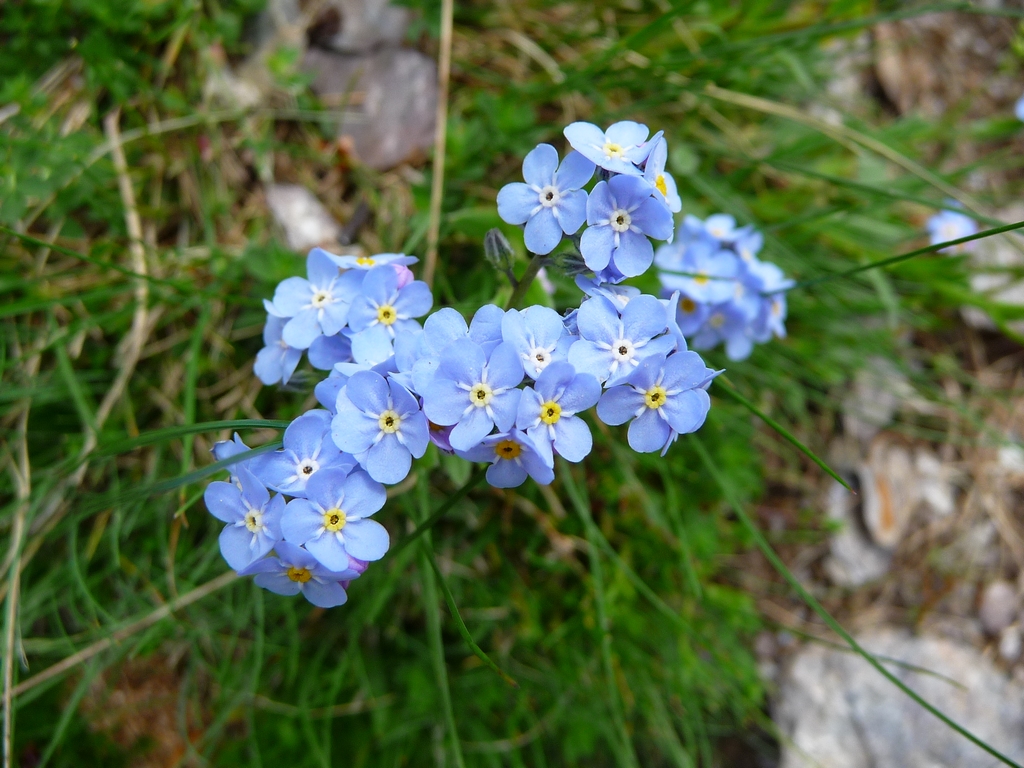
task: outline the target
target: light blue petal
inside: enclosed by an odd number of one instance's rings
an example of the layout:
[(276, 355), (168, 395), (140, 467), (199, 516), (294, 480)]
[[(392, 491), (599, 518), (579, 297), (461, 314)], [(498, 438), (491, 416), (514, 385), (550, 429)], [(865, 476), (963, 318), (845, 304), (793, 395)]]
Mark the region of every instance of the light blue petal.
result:
[(527, 430), (527, 435), (533, 442), (539, 456), (546, 465), (553, 465), (554, 458), (552, 439), (550, 436), (548, 426), (544, 424), (539, 423), (535, 426), (531, 427)]
[(563, 193), (558, 207), (558, 216), (560, 226), (564, 233), (570, 235), (575, 234), (586, 221), (586, 216), (588, 196), (584, 190), (573, 190)]
[(486, 355), (490, 355), (496, 345), (502, 341), (502, 324), (506, 312), (501, 308), (492, 304), (487, 304), (480, 307), (473, 315), (469, 328), (470, 338), (483, 349)]
[(598, 403), (602, 392), (600, 383), (592, 374), (580, 372), (576, 375), (569, 386), (565, 390), (559, 402), (563, 410), (578, 413), (594, 406)]
[(513, 345), (506, 343), (502, 343), (495, 347), (488, 360), (487, 365), (488, 382), (492, 388), (516, 387), (522, 382), (524, 375), (522, 363)]
[[(305, 544), (307, 551), (314, 556), (318, 562), (329, 570), (333, 571), (346, 569), (349, 561), (347, 549), (333, 533), (326, 533), (320, 537), (308, 540)], [(342, 530), (347, 544), (349, 524)]]
[(308, 359), (314, 368), (326, 371), (332, 370), (335, 364), (341, 362), (349, 362), (351, 358), (351, 342), (349, 338), (341, 334), (326, 336), (319, 336), (312, 342), (307, 352)]
[[(487, 414), (484, 408), (473, 408), (465, 417), (461, 418), (452, 431), (449, 438), (451, 444), (454, 449), (464, 451), (471, 449), (490, 433), (494, 425), (492, 419)], [(513, 420), (515, 411), (513, 410)]]
[(273, 302), (274, 310), (283, 317), (293, 317), (306, 306), (310, 305), (313, 293), (309, 281), (300, 277), (291, 277), (284, 280), (276, 287)]
[(356, 333), (352, 338), (352, 350), (353, 356), (357, 363), (376, 365), (385, 361), (393, 355), (392, 339), (384, 325), (376, 324)]
[(667, 240), (673, 235), (674, 223), (671, 211), (663, 198), (658, 196), (648, 198), (631, 214), (632, 224), (640, 228), (646, 235), (659, 240)]
[(285, 431), (283, 442), (285, 449), (293, 451), (300, 458), (311, 458), (319, 452), (324, 438), (330, 428), (331, 414), (324, 410), (316, 409), (305, 413), (294, 420)]
[(540, 415), (541, 407), (544, 401), (540, 394), (531, 387), (527, 387), (522, 390), (516, 417), (516, 427), (521, 430), (526, 430), (538, 424), (540, 420)]
[(605, 423), (611, 426), (616, 426), (624, 423), (634, 417), (639, 409), (644, 407), (644, 400), (642, 395), (629, 386), (618, 386), (607, 390), (602, 396), (597, 406), (597, 415)]
[(327, 252), (319, 248), (313, 248), (307, 256), (307, 273), (310, 283), (318, 288), (326, 288), (339, 274), (339, 269)]
[(371, 516), (382, 508), (386, 501), (386, 489), (370, 475), (365, 472), (357, 471), (349, 475), (345, 480), (343, 486), (343, 507), (350, 518), (359, 519)]
[(612, 360), (610, 351), (598, 347), (591, 341), (581, 339), (573, 344), (569, 352), (569, 363), (573, 365), (577, 371), (594, 376), (598, 381), (603, 382), (608, 378)]
[(610, 187), (607, 181), (599, 181), (590, 194), (587, 203), (587, 224), (593, 226), (599, 222), (608, 220), (615, 206)]
[(258, 352), (254, 366), (254, 373), (263, 384), (269, 386), (281, 381), (283, 373), (283, 364), (285, 356), (285, 349), (276, 344), (272, 346), (268, 346), (263, 348)]
[(350, 401), (360, 410), (376, 416), (388, 408), (391, 398), (391, 391), (387, 381), (384, 377), (373, 371), (361, 371), (351, 375), (346, 388), (346, 393)]
[(227, 563), (234, 570), (241, 570), (266, 553), (270, 549), (269, 545), (263, 553), (250, 547), (253, 536), (244, 526), (229, 524), (219, 534), (219, 544), (221, 553)]
[(461, 389), (451, 379), (435, 376), (433, 380), (423, 393), (424, 403), (423, 410), (427, 418), (435, 424), (446, 426), (454, 425), (458, 422), (466, 408), (470, 405), (468, 391)]
[(574, 190), (579, 190), (589, 182), (595, 171), (595, 163), (576, 151), (570, 151), (562, 161), (555, 176), (556, 185), (562, 192), (563, 200), (567, 191)]
[(510, 460), (499, 460), (488, 468), (485, 477), (488, 483), (494, 488), (510, 488), (517, 487), (525, 481), (528, 475), (526, 470), (522, 465)]
[(368, 416), (353, 404), (344, 390), (339, 394), (337, 402), (337, 413), (332, 422), (331, 434), (333, 442), (340, 450), (353, 454), (361, 453), (369, 448), (380, 431), (378, 420)]
[(615, 267), (626, 277), (633, 277), (643, 274), (652, 264), (654, 255), (653, 246), (646, 236), (630, 231), (620, 233), (620, 246), (612, 253), (612, 260)]
[(562, 418), (555, 424), (555, 432), (554, 447), (558, 454), (570, 462), (580, 462), (591, 452), (593, 445), (592, 435), (586, 423), (578, 417), (573, 416), (569, 418)]
[(710, 408), (710, 399), (706, 391), (699, 389), (686, 391), (669, 397), (662, 409), (671, 428), (680, 434), (685, 434), (696, 431), (703, 425)]
[(441, 355), (441, 362), (435, 380), (442, 377), (471, 386), (481, 381), (482, 372), (486, 362), (486, 356), (480, 345), (473, 343), (458, 342), (445, 348)]
[(451, 343), (467, 338), (469, 334), (469, 329), (463, 316), (456, 310), (446, 306), (429, 316), (424, 323), (423, 332), (421, 339), (422, 350), (423, 354), (439, 356)]
[(299, 593), (300, 589), (299, 583), (290, 579), (285, 573), (277, 572), (275, 573), (260, 573), (255, 576), (254, 581), (256, 585), (273, 593), (284, 596), (293, 596)]
[(345, 326), (347, 321), (350, 305), (344, 302), (337, 301), (324, 307), (320, 319), (321, 326), (324, 334), (330, 336), (334, 336), (340, 332)]
[[(494, 414), (493, 419), (499, 430), (504, 431), (511, 429), (515, 422), (518, 410), (521, 390), (512, 389), (494, 397), (491, 403), (491, 408)], [(516, 366), (521, 370), (522, 366)]]
[(620, 316), (614, 304), (603, 296), (597, 296), (586, 300), (580, 307), (577, 317), (577, 325), (582, 338), (592, 341), (601, 341), (609, 344), (619, 339)]
[(690, 389), (700, 386), (707, 378), (709, 371), (703, 359), (696, 352), (688, 351), (671, 355), (667, 358), (664, 370), (663, 386), (667, 389)]
[(605, 133), (607, 140), (625, 147), (639, 146), (645, 142), (649, 135), (649, 130), (647, 126), (633, 121), (620, 121), (611, 125)]
[(544, 400), (554, 400), (559, 401), (576, 376), (576, 368), (568, 362), (552, 362), (540, 373), (534, 385), (540, 397)]
[(343, 530), (345, 542), (345, 550), (354, 557), (358, 559), (372, 562), (381, 559), (389, 548), (390, 541), (388, 532), (382, 525), (373, 520), (366, 519), (348, 523)]
[(367, 454), (364, 465), (366, 470), (375, 481), (392, 485), (400, 482), (406, 478), (411, 467), (411, 455), (409, 449), (400, 443), (393, 434), (386, 434), (378, 443), (370, 448)]
[(630, 424), (628, 431), (628, 443), (633, 450), (643, 453), (660, 451), (671, 437), (671, 429), (665, 420), (659, 416), (656, 410), (648, 409)]
[(312, 308), (300, 310), (283, 328), (282, 339), (291, 347), (302, 350), (306, 349), (316, 337), (323, 333), (318, 319), (318, 311)]
[(308, 602), (315, 606), (322, 608), (328, 608), (337, 607), (346, 603), (348, 598), (345, 590), (339, 582), (318, 582), (314, 578), (300, 586), (300, 590)]
[(394, 305), (399, 314), (412, 318), (421, 317), (429, 312), (433, 304), (433, 299), (430, 289), (425, 282), (415, 281), (408, 284), (401, 289)]
[(562, 227), (556, 218), (551, 208), (543, 207), (527, 221), (524, 234), (526, 247), (531, 252), (538, 255), (546, 255), (555, 249), (562, 240), (563, 232)]
[(623, 311), (621, 317), (626, 337), (635, 343), (648, 340), (665, 331), (667, 327), (667, 320), (664, 308), (660, 301), (653, 296), (645, 294), (635, 298), (629, 302)]
[(301, 545), (315, 537), (318, 530), (323, 524), (323, 516), (310, 501), (303, 499), (294, 499), (287, 504), (286, 511), (281, 522), (281, 531), (286, 542), (296, 545)]
[(580, 251), (586, 265), (590, 270), (598, 271), (607, 267), (611, 260), (615, 250), (614, 233), (610, 226), (602, 226), (590, 225), (583, 231), (580, 244)]
[(405, 443), (413, 458), (421, 458), (424, 454), (429, 442), (429, 428), (426, 416), (421, 411), (405, 417), (401, 428)]
[(394, 268), (389, 265), (382, 265), (374, 267), (367, 271), (362, 283), (361, 290), (362, 296), (378, 305), (378, 306), (389, 302), (396, 292), (398, 287), (398, 275)]
[(523, 163), (523, 175), (526, 183), (533, 186), (542, 187), (551, 184), (558, 165), (558, 152), (554, 147), (548, 144), (539, 144), (525, 156)]
[(239, 488), (232, 483), (220, 481), (215, 481), (210, 483), (204, 493), (204, 500), (209, 511), (217, 519), (227, 523), (232, 523), (242, 518), (245, 513), (245, 509)]
[(498, 216), (504, 221), (510, 224), (519, 225), (524, 224), (530, 217), (534, 209), (540, 205), (538, 193), (528, 185), (520, 182), (515, 182), (506, 185), (499, 190), (497, 197)]

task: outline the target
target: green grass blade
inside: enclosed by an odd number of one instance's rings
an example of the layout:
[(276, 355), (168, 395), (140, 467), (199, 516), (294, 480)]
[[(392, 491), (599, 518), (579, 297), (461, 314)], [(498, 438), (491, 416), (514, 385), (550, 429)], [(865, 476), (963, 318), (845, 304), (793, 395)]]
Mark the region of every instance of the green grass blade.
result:
[(1024, 228), (1024, 220), (1014, 223), (986, 230), (964, 237), (927, 246), (899, 255), (876, 261), (840, 272), (820, 276), (797, 282), (790, 290), (809, 287), (831, 281), (841, 279), (874, 269), (887, 267), (919, 256), (938, 251), (944, 248), (966, 243), (1007, 232)]
[(443, 596), (460, 634), (471, 651), (487, 666), (513, 688), (519, 688), (519, 683), (497, 666), (473, 639), (461, 616), (450, 590), (445, 581), (434, 556), (431, 551), (427, 558), (435, 573)]
[(720, 385), (723, 392), (729, 397), (741, 404), (803, 453), (828, 474), (850, 491), (856, 493), (844, 479), (791, 433), (777, 422), (758, 408), (735, 389), (732, 385), (721, 376), (716, 379), (716, 383)]
[(223, 429), (285, 429), (292, 422), (285, 420), (239, 419), (241, 420), (230, 420), (212, 421), (172, 427), (145, 432), (137, 437), (100, 446), (94, 454), (98, 456), (118, 455), (138, 448), (171, 440), (201, 432), (211, 432)]
[(1004, 764), (1013, 768), (1023, 768), (1019, 764), (1000, 752), (960, 725), (925, 700), (890, 672), (870, 653), (863, 648), (800, 583), (778, 556), (732, 493), (732, 489), (718, 470), (703, 444), (692, 434), (687, 437), (704, 464), (706, 470), (719, 487), (726, 501), (748, 531), (759, 548), (775, 569), (817, 615), (859, 655), (901, 691), (949, 727)]
[(429, 517), (419, 524), (417, 528), (391, 548), (388, 554), (392, 557), (405, 548), (431, 529), (449, 511), (459, 502), (484, 478), (485, 472), (483, 468), (477, 467), (464, 485), (457, 491)]

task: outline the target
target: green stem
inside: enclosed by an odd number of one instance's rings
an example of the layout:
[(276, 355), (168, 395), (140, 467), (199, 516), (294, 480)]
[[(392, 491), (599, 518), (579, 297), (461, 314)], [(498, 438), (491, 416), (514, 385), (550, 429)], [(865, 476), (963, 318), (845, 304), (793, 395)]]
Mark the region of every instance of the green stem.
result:
[(516, 286), (505, 307), (506, 310), (514, 308), (522, 301), (537, 275), (546, 262), (546, 258), (534, 254), (531, 259), (523, 275)]

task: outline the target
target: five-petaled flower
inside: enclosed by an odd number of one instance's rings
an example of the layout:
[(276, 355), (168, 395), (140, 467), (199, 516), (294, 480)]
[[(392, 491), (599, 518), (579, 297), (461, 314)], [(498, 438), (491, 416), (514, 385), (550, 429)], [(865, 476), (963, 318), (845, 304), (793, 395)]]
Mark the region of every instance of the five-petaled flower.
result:
[(468, 450), (455, 452), (460, 457), (473, 462), (488, 462), (492, 465), (486, 471), (486, 481), (495, 488), (508, 488), (520, 486), (528, 476), (543, 485), (550, 484), (554, 478), (553, 468), (541, 455), (534, 441), (526, 433), (519, 430), (512, 430), (505, 433), (492, 435), (482, 440), (479, 444)]
[(254, 474), (244, 467), (239, 467), (235, 470), (239, 484), (217, 481), (210, 483), (204, 494), (205, 503), (213, 516), (227, 524), (220, 534), (219, 541), (221, 552), (230, 567), (238, 571), (267, 554), (282, 537), (281, 521), (285, 508), (284, 498), (278, 494), (271, 497), (267, 489)]
[(287, 542), (297, 545), (303, 545), (319, 562), (332, 571), (340, 571), (348, 567), (349, 556), (366, 561), (375, 561), (383, 557), (389, 546), (389, 537), (385, 528), (369, 517), (382, 508), (386, 499), (385, 488), (360, 470), (349, 474), (339, 469), (327, 469), (315, 474), (307, 485), (307, 498), (295, 499), (288, 503), (281, 528)]
[(555, 362), (545, 368), (536, 381), (533, 388), (526, 388), (520, 400), (516, 425), (521, 430), (525, 430), (548, 465), (553, 463), (552, 449), (568, 461), (579, 462), (591, 452), (592, 437), (588, 426), (577, 414), (597, 404), (601, 396), (601, 385), (593, 375), (579, 372), (568, 362)]
[(429, 438), (427, 421), (416, 398), (404, 387), (393, 379), (386, 379), (375, 371), (362, 371), (352, 375), (337, 397), (336, 411), (331, 428), (334, 443), (345, 452), (356, 455), (361, 465), (375, 481), (391, 484), (398, 483), (408, 475), (412, 458), (420, 458), (426, 450)]
[(328, 411), (318, 409), (307, 412), (295, 419), (285, 430), (283, 441), (283, 450), (260, 455), (254, 459), (255, 472), (270, 488), (290, 496), (303, 497), (308, 482), (317, 472), (330, 467), (340, 467), (348, 471), (356, 466), (355, 460), (338, 449), (331, 437), (331, 415)]
[(703, 387), (714, 374), (696, 352), (677, 352), (669, 357), (658, 355), (648, 358), (635, 371), (627, 384), (608, 389), (600, 399), (597, 409), (598, 416), (609, 425), (618, 425), (632, 419), (627, 435), (629, 445), (638, 452), (652, 452), (666, 449), (677, 435), (695, 431), (703, 424), (710, 407), (710, 399)]
[(653, 188), (644, 178), (621, 175), (598, 183), (588, 198), (587, 207), (587, 227), (581, 236), (580, 251), (587, 266), (596, 272), (612, 266), (625, 277), (639, 276), (650, 267), (655, 254), (649, 237), (665, 241), (673, 235), (673, 221), (671, 212), (663, 199), (652, 196)]
[(357, 362), (374, 364), (384, 361), (394, 353), (392, 343), (397, 333), (420, 330), (420, 324), (413, 319), (428, 313), (433, 302), (429, 287), (423, 281), (415, 281), (400, 288), (398, 273), (388, 265), (371, 269), (365, 273), (360, 296), (353, 301), (349, 313), (348, 322), (353, 333), (352, 342), (353, 356)]
[(575, 122), (566, 127), (563, 132), (573, 149), (603, 169), (615, 173), (640, 176), (641, 172), (637, 166), (646, 160), (651, 150), (653, 142), (662, 135), (659, 131), (652, 141), (646, 141), (650, 131), (645, 125), (630, 121), (621, 121), (611, 125), (605, 132), (597, 126), (586, 122)]
[(523, 175), (526, 183), (511, 183), (501, 188), (497, 197), (498, 213), (503, 220), (512, 224), (525, 224), (525, 245), (530, 252), (542, 255), (548, 254), (558, 246), (564, 234), (573, 235), (586, 220), (587, 193), (581, 189), (591, 178), (594, 172), (594, 163), (578, 152), (570, 152), (559, 165), (557, 149), (547, 144), (540, 144), (527, 155), (523, 163)]
[(525, 373), (531, 378), (537, 378), (545, 368), (554, 361), (567, 359), (569, 349), (576, 338), (566, 330), (562, 317), (552, 309), (538, 305), (529, 307), (524, 310), (512, 310), (505, 314), (502, 323), (502, 334), (504, 341), (512, 345), (519, 356)]
[(353, 271), (342, 274), (326, 252), (315, 248), (307, 257), (307, 269), (308, 279), (293, 276), (281, 282), (276, 289), (272, 306), (273, 314), (289, 318), (283, 328), (282, 337), (284, 342), (295, 349), (304, 350), (320, 335), (333, 335), (339, 333), (346, 323), (350, 304), (358, 294), (364, 273)]

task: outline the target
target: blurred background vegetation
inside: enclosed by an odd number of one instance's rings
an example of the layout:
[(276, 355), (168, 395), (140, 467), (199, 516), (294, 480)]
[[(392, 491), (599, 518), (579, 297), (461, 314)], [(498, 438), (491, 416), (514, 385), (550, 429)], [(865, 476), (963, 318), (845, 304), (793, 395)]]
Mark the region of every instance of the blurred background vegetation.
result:
[[(389, 557), (352, 585), (348, 606), (326, 612), (223, 578), (215, 523), (202, 504), (211, 444), (237, 429), (251, 446), (277, 440), (280, 424), (312, 406), (317, 373), (306, 367), (286, 388), (263, 388), (251, 373), (265, 315), (260, 301), (304, 263), (267, 207), (273, 185), (299, 184), (317, 196), (346, 248), (424, 254), (432, 169), (423, 150), (382, 171), (360, 161), (346, 130), (360, 93), (338, 82), (326, 96), (309, 55), (339, 30), (328, 3), (309, 3), (290, 21), (260, 0), (8, 0), (0, 10), (0, 428), (0, 525), (6, 541), (2, 583), (16, 684), (14, 765), (163, 765), (771, 766), (780, 750), (757, 639), (825, 634), (758, 553), (690, 441), (680, 441), (664, 459), (629, 452), (622, 432), (594, 424), (595, 452), (548, 488), (474, 489), (428, 537), (443, 583), (418, 545)], [(437, 302), (470, 312), (510, 290), (482, 258), (482, 234), (501, 225), (524, 257), (521, 234), (496, 218), (495, 195), (538, 141), (564, 147), (560, 129), (570, 121), (633, 119), (665, 131), (686, 214), (727, 213), (766, 232), (765, 256), (801, 281), (920, 247), (924, 221), (954, 197), (987, 227), (1024, 218), (999, 212), (1020, 193), (1022, 126), (1013, 116), (1024, 50), (1017, 6), (877, 1), (518, 0), (456, 3)], [(900, 411), (889, 432), (965, 461), (969, 451), (1017, 440), (1011, 403), (1019, 365), (1021, 308), (971, 289), (966, 256), (929, 256), (792, 292), (788, 339), (761, 346), (742, 364), (708, 353), (736, 389), (824, 457), (843, 430), (843, 401), (861, 369), (880, 358), (921, 407)], [(871, 602), (912, 627), (929, 608), (929, 584), (952, 577), (935, 540), (902, 553), (900, 577), (852, 590), (821, 576), (831, 525), (822, 510), (825, 473), (744, 408), (713, 390), (713, 411), (697, 439), (776, 549), (840, 618)], [(871, 56), (881, 32), (937, 12), (993, 41), (991, 54), (918, 92), (901, 90)], [(432, 453), (379, 516), (396, 542), (467, 481), (469, 467)], [(440, 3), (409, 0), (400, 46), (437, 57)], [(441, 596), (446, 584), (477, 644), (520, 685), (513, 689), (471, 655)], [(530, 294), (561, 309), (579, 302), (572, 282), (553, 273), (555, 295)], [(46, 680), (32, 676), (84, 649), (86, 658)], [(992, 322), (982, 330), (964, 323), (962, 306), (985, 312)], [(989, 568), (1017, 573), (1013, 550)], [(1013, 87), (982, 90), (996, 77)], [(1020, 264), (997, 268), (1019, 279)], [(636, 283), (656, 291), (652, 274)]]

